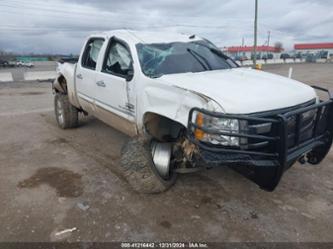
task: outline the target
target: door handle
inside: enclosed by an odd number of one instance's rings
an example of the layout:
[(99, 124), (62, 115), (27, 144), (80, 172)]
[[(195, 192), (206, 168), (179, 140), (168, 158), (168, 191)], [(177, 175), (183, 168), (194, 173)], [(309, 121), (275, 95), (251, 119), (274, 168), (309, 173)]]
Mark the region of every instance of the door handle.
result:
[(97, 86), (102, 87), (106, 87), (106, 86), (104, 82), (105, 81), (97, 81), (96, 84)]
[(75, 76), (79, 79), (83, 79), (83, 78), (82, 74), (78, 74)]

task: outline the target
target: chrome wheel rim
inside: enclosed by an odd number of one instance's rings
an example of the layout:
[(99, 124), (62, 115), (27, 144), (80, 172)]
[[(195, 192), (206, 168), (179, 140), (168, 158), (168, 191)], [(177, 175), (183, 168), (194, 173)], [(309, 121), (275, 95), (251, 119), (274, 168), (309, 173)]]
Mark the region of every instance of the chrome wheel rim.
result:
[(64, 116), (63, 111), (62, 104), (60, 100), (57, 100), (57, 115), (59, 124), (61, 124), (61, 126), (64, 122)]
[(166, 179), (170, 178), (170, 166), (172, 150), (172, 147), (170, 143), (163, 143), (153, 142), (151, 147), (152, 151), (152, 157), (154, 165), (159, 174), (162, 178)]

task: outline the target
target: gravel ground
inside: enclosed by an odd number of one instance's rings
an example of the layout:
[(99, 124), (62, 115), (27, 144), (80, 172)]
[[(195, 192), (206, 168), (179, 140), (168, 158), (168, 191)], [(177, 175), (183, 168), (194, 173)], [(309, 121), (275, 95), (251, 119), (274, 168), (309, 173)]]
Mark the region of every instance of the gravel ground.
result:
[[(0, 241), (179, 241), (207, 241), (211, 242), (228, 241), (278, 241), (309, 242), (318, 241), (325, 242), (333, 240), (333, 151), (319, 166), (302, 166), (297, 164), (286, 173), (277, 189), (271, 193), (260, 190), (257, 186), (226, 167), (193, 174), (180, 176), (175, 186), (165, 193), (157, 195), (144, 195), (133, 192), (122, 176), (119, 166), (120, 149), (129, 138), (92, 117), (81, 117), (80, 128), (64, 131), (57, 127), (53, 112), (53, 98), (49, 83), (9, 83), (0, 85), (0, 197)], [(293, 66), (293, 77), (304, 82), (333, 88), (333, 64), (304, 64), (300, 65), (276, 65), (264, 66), (264, 70), (287, 76), (289, 66)], [(58, 233), (65, 229), (71, 229), (64, 233)]]

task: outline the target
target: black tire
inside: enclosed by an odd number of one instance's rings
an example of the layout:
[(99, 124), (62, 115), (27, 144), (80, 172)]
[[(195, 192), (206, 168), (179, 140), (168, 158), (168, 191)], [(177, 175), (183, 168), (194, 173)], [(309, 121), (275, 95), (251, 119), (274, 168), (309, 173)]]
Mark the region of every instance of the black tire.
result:
[(68, 96), (60, 93), (56, 93), (55, 95), (54, 102), (54, 106), (57, 123), (58, 123), (59, 127), (63, 129), (74, 128), (78, 126), (78, 109), (72, 105), (70, 104)]
[(171, 170), (169, 179), (163, 179), (158, 173), (154, 165), (152, 158), (150, 143), (149, 141), (142, 139), (137, 139), (137, 138), (128, 142), (122, 149), (122, 153), (121, 164), (124, 171), (125, 177), (134, 190), (141, 193), (151, 194), (164, 192), (172, 186), (175, 182), (177, 177), (176, 173)]

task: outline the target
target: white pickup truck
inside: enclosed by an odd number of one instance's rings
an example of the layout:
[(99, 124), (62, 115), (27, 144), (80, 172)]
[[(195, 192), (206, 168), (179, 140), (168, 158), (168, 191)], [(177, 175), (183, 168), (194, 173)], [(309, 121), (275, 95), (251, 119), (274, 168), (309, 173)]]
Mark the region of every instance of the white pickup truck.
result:
[[(58, 69), (59, 75), (53, 85), (56, 120), (62, 129), (78, 127), (78, 113), (90, 114), (132, 137), (129, 143), (123, 147), (121, 161), (126, 177), (135, 190), (147, 193), (156, 193), (168, 189), (175, 181), (177, 174), (192, 172), (213, 167), (224, 166), (231, 167), (267, 191), (273, 191), (279, 182), (284, 172), (298, 160), (302, 163), (319, 164), (327, 154), (331, 146), (333, 133), (332, 102), (330, 92), (325, 89), (312, 87), (288, 78), (248, 68), (241, 68), (214, 45), (206, 39), (193, 35), (117, 30), (89, 36), (85, 43), (77, 63), (61, 63)], [(326, 92), (328, 97), (321, 101), (314, 90)]]

